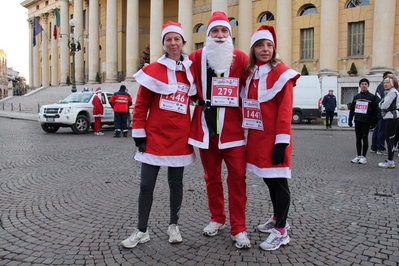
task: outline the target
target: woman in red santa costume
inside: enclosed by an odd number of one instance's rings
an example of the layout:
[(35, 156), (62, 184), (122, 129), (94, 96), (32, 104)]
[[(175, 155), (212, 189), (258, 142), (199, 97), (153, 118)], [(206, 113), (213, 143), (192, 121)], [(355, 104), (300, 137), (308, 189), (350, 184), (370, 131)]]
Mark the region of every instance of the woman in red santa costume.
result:
[(193, 85), (193, 77), (190, 71), (191, 62), (186, 55), (182, 54), (182, 49), (185, 43), (183, 31), (180, 23), (169, 22), (163, 26), (162, 37), (162, 44), (166, 54), (155, 62), (143, 68), (133, 76), (141, 85), (138, 92), (133, 115), (132, 134), (138, 150), (135, 156), (136, 160), (142, 162), (139, 200), (138, 205), (138, 223), (137, 227), (130, 237), (121, 242), (125, 248), (132, 248), (140, 243), (144, 243), (150, 240), (148, 228), (148, 221), (153, 199), (153, 193), (160, 166), (168, 166), (168, 180), (170, 191), (170, 217), (169, 226), (167, 231), (170, 243), (177, 243), (183, 241), (178, 226), (178, 220), (183, 194), (183, 176), (184, 166), (191, 164), (195, 159), (195, 154), (192, 146), (188, 144), (190, 129), (190, 120), (189, 97), (197, 93)]
[(198, 104), (194, 110), (189, 143), (199, 148), (202, 164), (205, 172), (204, 176), (208, 198), (208, 204), (211, 215), (210, 222), (203, 230), (204, 235), (211, 236), (217, 235), (220, 230), (225, 228), (226, 217), (222, 175), (222, 160), (226, 163), (228, 174), (227, 179), (231, 237), (237, 248), (250, 248), (251, 245), (246, 232), (246, 218), (245, 214), (247, 198), (246, 193), (246, 174), (245, 170), (246, 158), (244, 130), (241, 126), (242, 122), (242, 116), (239, 104), (239, 90), (241, 86), (243, 72), (248, 62), (248, 56), (241, 51), (234, 48), (231, 36), (231, 26), (226, 14), (222, 12), (214, 12), (208, 21), (206, 47), (193, 52), (190, 56), (194, 66), (198, 96)]
[(101, 132), (101, 122), (102, 118), (104, 115), (104, 109), (101, 98), (101, 93), (102, 91), (100, 87), (98, 87), (95, 91), (95, 96), (94, 94), (92, 102), (93, 106), (94, 128), (94, 134), (98, 136), (104, 135), (105, 134)]
[(291, 163), (292, 141), (291, 123), (293, 102), (293, 89), (300, 74), (284, 65), (280, 60), (276, 59), (277, 40), (274, 28), (269, 25), (263, 25), (251, 36), (250, 63), (245, 72), (247, 77), (244, 90), (242, 91), (243, 107), (243, 127), (248, 128), (247, 147), (247, 171), (251, 172), (262, 178), (269, 190), (273, 208), (273, 216), (265, 223), (257, 227), (259, 231), (270, 233), (267, 239), (259, 245), (261, 249), (268, 250), (274, 250), (289, 243), (290, 239), (287, 233), (289, 226), (286, 220), (290, 204), (290, 195), (288, 180), (291, 176)]

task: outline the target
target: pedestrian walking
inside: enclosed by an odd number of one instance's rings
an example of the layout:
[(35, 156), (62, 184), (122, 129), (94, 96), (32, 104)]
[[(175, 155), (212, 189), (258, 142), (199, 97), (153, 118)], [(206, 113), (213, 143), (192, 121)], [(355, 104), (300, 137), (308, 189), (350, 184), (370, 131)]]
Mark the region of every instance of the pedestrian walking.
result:
[(105, 134), (102, 132), (101, 131), (101, 122), (102, 118), (104, 115), (104, 108), (102, 102), (101, 95), (102, 91), (101, 87), (98, 87), (95, 91), (92, 102), (93, 106), (94, 127), (94, 135), (101, 136)]
[(247, 147), (247, 159), (246, 170), (262, 178), (268, 188), (273, 208), (273, 214), (267, 222), (257, 226), (258, 230), (270, 234), (259, 246), (264, 250), (276, 250), (282, 245), (286, 245), (291, 241), (287, 231), (290, 227), (287, 220), (290, 203), (290, 193), (288, 181), (291, 177), (291, 164), (292, 142), (291, 120), (293, 105), (293, 89), (300, 74), (286, 66), (277, 58), (277, 39), (274, 27), (269, 25), (263, 25), (251, 36), (250, 61), (245, 73), (247, 77), (243, 94), (243, 127), (248, 128)]
[(109, 101), (111, 105), (114, 110), (114, 117), (115, 133), (113, 137), (119, 138), (121, 136), (121, 132), (123, 133), (123, 137), (127, 137), (128, 131), (127, 124), (127, 120), (129, 109), (129, 108), (132, 104), (132, 97), (126, 91), (126, 87), (125, 85), (121, 85), (119, 91), (114, 93), (111, 97)]
[(374, 128), (376, 123), (377, 117), (378, 108), (375, 95), (368, 91), (369, 83), (369, 79), (363, 78), (359, 81), (360, 93), (355, 95), (352, 101), (351, 106), (348, 125), (351, 127), (353, 126), (353, 119), (355, 124), (356, 146), (357, 156), (350, 161), (353, 163), (364, 164), (368, 163), (366, 157), (369, 145), (368, 142), (368, 137), (370, 129)]
[(381, 110), (383, 119), (385, 120), (385, 135), (387, 146), (388, 153), (388, 157), (385, 161), (378, 164), (379, 167), (384, 168), (395, 168), (395, 164), (393, 160), (394, 154), (394, 141), (395, 135), (399, 127), (399, 103), (398, 80), (394, 77), (388, 77), (384, 79), (385, 96), (384, 99), (380, 102), (379, 106)]
[(178, 223), (183, 196), (183, 177), (184, 167), (195, 161), (194, 149), (188, 142), (190, 131), (190, 118), (189, 97), (197, 93), (193, 84), (194, 79), (190, 71), (191, 62), (186, 54), (182, 54), (182, 49), (185, 43), (184, 34), (180, 23), (169, 22), (163, 25), (162, 36), (162, 44), (166, 54), (156, 61), (143, 68), (133, 76), (140, 85), (135, 104), (133, 119), (132, 135), (138, 150), (134, 158), (141, 163), (141, 169), (140, 190), (138, 202), (138, 220), (137, 227), (128, 239), (122, 240), (122, 245), (127, 248), (134, 248), (137, 244), (146, 242), (150, 240), (148, 225), (149, 216), (153, 202), (153, 194), (159, 170), (162, 165), (168, 167), (168, 180), (170, 192), (170, 212), (169, 225), (167, 231), (170, 243), (178, 243), (183, 242)]
[(331, 129), (335, 110), (336, 108), (336, 98), (333, 90), (329, 90), (329, 93), (323, 97), (322, 104), (325, 108), (326, 116), (325, 124), (326, 122), (326, 129)]

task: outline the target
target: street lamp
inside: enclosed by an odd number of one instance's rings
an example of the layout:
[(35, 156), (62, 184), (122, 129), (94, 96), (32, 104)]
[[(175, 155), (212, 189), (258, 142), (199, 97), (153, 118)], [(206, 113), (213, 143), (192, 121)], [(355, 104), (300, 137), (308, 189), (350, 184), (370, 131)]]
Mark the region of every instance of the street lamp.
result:
[[(87, 39), (88, 34), (83, 34), (75, 38), (74, 29), (76, 25), (76, 20), (72, 18), (69, 22), (69, 23), (71, 27), (71, 32), (68, 39), (68, 47), (71, 51), (72, 57), (72, 71), (71, 75), (72, 81), (72, 90), (71, 88), (72, 93), (76, 92), (77, 91), (76, 87), (75, 68), (75, 53), (81, 50), (81, 45), (79, 41), (79, 39), (84, 35)], [(67, 34), (62, 34), (61, 32), (60, 36), (65, 35), (67, 36)]]

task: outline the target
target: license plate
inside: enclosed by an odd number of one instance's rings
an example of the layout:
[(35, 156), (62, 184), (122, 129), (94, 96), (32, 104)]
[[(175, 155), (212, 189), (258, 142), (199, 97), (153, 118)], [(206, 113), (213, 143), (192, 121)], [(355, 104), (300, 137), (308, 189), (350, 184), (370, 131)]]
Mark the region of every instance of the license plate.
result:
[(46, 121), (49, 122), (54, 122), (55, 120), (55, 118), (46, 118)]

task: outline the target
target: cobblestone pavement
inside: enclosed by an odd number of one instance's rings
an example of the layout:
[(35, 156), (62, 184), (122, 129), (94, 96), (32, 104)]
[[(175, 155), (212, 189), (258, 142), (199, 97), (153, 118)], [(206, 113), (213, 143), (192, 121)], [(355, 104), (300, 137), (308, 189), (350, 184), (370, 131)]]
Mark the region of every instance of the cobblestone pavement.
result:
[(247, 180), (248, 201), (247, 206), (247, 229), (253, 248), (246, 250), (237, 250), (229, 236), (229, 227), (216, 236), (211, 238), (202, 235), (202, 229), (209, 221), (209, 217), (202, 168), (199, 159), (185, 169), (184, 200), (179, 223), (183, 238), (183, 244), (168, 244), (166, 231), (168, 224), (169, 208), (168, 203), (169, 191), (166, 179), (165, 169), (161, 168), (155, 192), (155, 198), (149, 224), (151, 240), (132, 249), (121, 248), (120, 241), (129, 236), (137, 222), (137, 204), (140, 164), (133, 160), (134, 146), (131, 138), (114, 139), (112, 128), (106, 129), (104, 137), (94, 136), (92, 132), (85, 135), (76, 135), (67, 127), (54, 134), (44, 133), (36, 121), (1, 118), (0, 144), (1, 148), (0, 174), (0, 265), (238, 265), (399, 265), (399, 187), (399, 169), (379, 169), (377, 163), (384, 160), (385, 156), (373, 154), (367, 155), (368, 165), (350, 164), (355, 154), (354, 131), (294, 130), (293, 177), (290, 183), (292, 201), (289, 216), (291, 243), (275, 251), (261, 251), (258, 246), (268, 235), (255, 230), (256, 226), (268, 219), (272, 212), (267, 190), (262, 180), (248, 173)]

